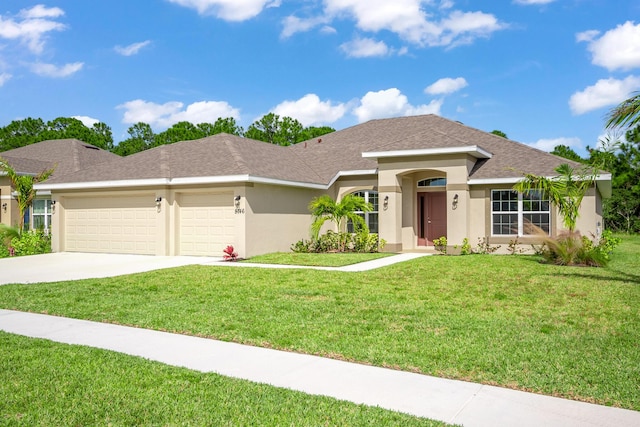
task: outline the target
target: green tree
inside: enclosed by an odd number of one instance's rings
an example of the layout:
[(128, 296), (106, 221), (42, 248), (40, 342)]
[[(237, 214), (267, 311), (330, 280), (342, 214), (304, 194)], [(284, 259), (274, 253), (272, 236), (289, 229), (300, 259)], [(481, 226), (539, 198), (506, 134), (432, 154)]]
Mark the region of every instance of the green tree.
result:
[(503, 132), (499, 130), (493, 130), (491, 133), (498, 136), (502, 137), (506, 139), (507, 137), (506, 133)]
[(605, 226), (613, 230), (628, 232), (640, 232), (640, 124), (633, 129), (627, 131), (624, 140), (616, 136), (603, 138), (600, 142), (600, 150), (590, 150), (591, 162), (612, 173), (612, 197), (603, 201)]
[(39, 137), (46, 129), (46, 125), (43, 120), (39, 118), (36, 119), (30, 118), (19, 120), (15, 120), (5, 127), (0, 128), (0, 152), (6, 151), (35, 143), (40, 141)]
[(566, 145), (556, 145), (553, 150), (549, 153), (554, 155), (578, 162), (583, 163), (586, 161), (576, 153), (573, 149)]
[(166, 130), (157, 134), (155, 138), (155, 146), (170, 144), (182, 141), (193, 140), (202, 138), (206, 136), (201, 130), (193, 124), (187, 121), (183, 121), (176, 123)]
[(544, 198), (548, 198), (553, 205), (556, 206), (563, 219), (564, 225), (572, 234), (575, 230), (581, 203), (588, 190), (594, 185), (596, 177), (596, 172), (585, 169), (577, 171), (567, 164), (563, 164), (554, 169), (559, 175), (555, 177), (549, 178), (532, 174), (525, 174), (524, 179), (515, 184), (513, 188), (518, 192), (525, 193), (536, 191), (541, 192)]
[(640, 124), (640, 92), (635, 92), (635, 95), (634, 95), (622, 102), (608, 113), (606, 117), (606, 127), (610, 129), (615, 128), (632, 128)]
[(301, 141), (306, 141), (312, 139), (334, 132), (336, 132), (334, 128), (328, 126), (324, 126), (318, 127), (310, 126), (303, 129), (301, 135)]
[(23, 230), (24, 226), (24, 215), (26, 211), (31, 205), (36, 195), (36, 190), (34, 189), (34, 185), (47, 179), (52, 174), (54, 170), (53, 168), (42, 171), (39, 175), (21, 175), (12, 167), (8, 163), (8, 162), (0, 157), (0, 170), (4, 170), (12, 183), (13, 188), (16, 192), (16, 199), (18, 203), (19, 213), (20, 217), (19, 222), (19, 230)]
[(365, 220), (359, 215), (355, 213), (356, 211), (365, 212), (370, 212), (372, 208), (371, 204), (365, 202), (364, 198), (351, 194), (347, 194), (338, 202), (334, 201), (329, 195), (323, 195), (312, 200), (309, 205), (309, 210), (313, 216), (313, 222), (311, 228), (313, 238), (317, 239), (320, 230), (327, 220), (336, 224), (338, 231), (343, 231), (344, 219), (352, 221), (355, 230), (368, 230)]
[(130, 136), (126, 140), (122, 141), (114, 147), (113, 152), (118, 155), (125, 156), (149, 149), (155, 145), (155, 134), (149, 124), (142, 122), (138, 122), (128, 128), (127, 132)]
[[(225, 133), (238, 136), (243, 136), (244, 132), (243, 128), (237, 124), (236, 120), (232, 117), (225, 118), (218, 118), (212, 127), (211, 131), (206, 132), (206, 136), (209, 136), (221, 133)], [(198, 127), (201, 127), (209, 124), (199, 124)]]

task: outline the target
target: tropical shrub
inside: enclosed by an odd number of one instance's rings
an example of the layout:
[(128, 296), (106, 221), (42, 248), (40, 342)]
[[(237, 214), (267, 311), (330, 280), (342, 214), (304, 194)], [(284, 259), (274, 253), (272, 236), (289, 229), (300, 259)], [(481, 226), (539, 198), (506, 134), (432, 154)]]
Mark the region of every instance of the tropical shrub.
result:
[(543, 236), (543, 244), (538, 253), (548, 262), (558, 265), (575, 266), (583, 266), (602, 267), (606, 265), (610, 259), (610, 255), (615, 247), (620, 243), (621, 239), (614, 237), (609, 231), (605, 231), (599, 239), (593, 240), (586, 236), (582, 236), (579, 232), (573, 232), (565, 231), (555, 237)]
[(440, 236), (442, 237), (437, 238), (433, 241), (435, 249), (441, 253), (446, 255), (447, 251), (447, 238), (444, 236)]
[(228, 245), (223, 251), (223, 259), (226, 261), (236, 261), (238, 258), (238, 254), (234, 249), (233, 245)]
[[(51, 236), (45, 233), (41, 230), (30, 230), (22, 233), (9, 239), (4, 239), (4, 244), (0, 248), (0, 257), (34, 255), (36, 254), (51, 253)], [(3, 230), (5, 230), (10, 227), (3, 227)]]
[(326, 233), (310, 240), (303, 239), (291, 245), (292, 252), (305, 253), (349, 252), (377, 252), (381, 250), (387, 242), (383, 239), (379, 239), (378, 234), (361, 231), (355, 234), (343, 232), (335, 232), (330, 230)]

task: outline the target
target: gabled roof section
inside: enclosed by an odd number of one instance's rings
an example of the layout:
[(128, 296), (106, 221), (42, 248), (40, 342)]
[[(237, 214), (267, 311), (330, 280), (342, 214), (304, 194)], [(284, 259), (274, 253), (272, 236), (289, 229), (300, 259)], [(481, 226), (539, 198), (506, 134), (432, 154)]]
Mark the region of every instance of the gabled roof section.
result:
[[(470, 179), (505, 178), (521, 178), (524, 172), (546, 176), (556, 176), (555, 168), (562, 163), (568, 163), (577, 168), (580, 164), (496, 135), (466, 126), (464, 124), (434, 115), (414, 116), (374, 120), (303, 143), (291, 147), (327, 181), (338, 171), (374, 169), (378, 166), (375, 157), (391, 156), (395, 153), (404, 151), (411, 154), (416, 155), (421, 151), (426, 154), (445, 154), (464, 150), (468, 147), (477, 147), (478, 155), (468, 154), (478, 159), (470, 175)], [(374, 153), (377, 155), (363, 157), (362, 153)]]
[(55, 166), (52, 177), (59, 176), (70, 173), (102, 163), (121, 159), (120, 156), (75, 139), (62, 139), (58, 140), (48, 140), (10, 150), (0, 153), (0, 157), (4, 157), (15, 170), (22, 169), (22, 173), (36, 174)]
[(320, 178), (301, 161), (296, 161), (296, 156), (284, 147), (226, 134), (219, 134), (202, 139), (181, 142), (157, 147), (88, 169), (50, 179), (44, 187), (61, 184), (82, 183), (109, 181), (113, 186), (121, 185), (130, 186), (138, 184), (144, 185), (143, 181), (153, 184), (224, 182), (224, 178), (229, 182), (259, 178), (292, 183), (320, 183)]
[(115, 156), (113, 160), (78, 169), (66, 174), (56, 174), (45, 183), (38, 185), (38, 189), (71, 188), (100, 188), (124, 186), (153, 185), (211, 184), (229, 182), (260, 182), (316, 188), (327, 188), (342, 175), (371, 175), (376, 173), (378, 166), (377, 159), (383, 157), (416, 156), (465, 155), (475, 162), (469, 176), (469, 184), (498, 180), (500, 182), (516, 182), (525, 172), (545, 176), (556, 176), (555, 168), (564, 162), (578, 168), (582, 165), (513, 141), (434, 115), (419, 116), (374, 120), (288, 147), (284, 147), (227, 134), (220, 134), (197, 140), (185, 141), (158, 147), (122, 158)]

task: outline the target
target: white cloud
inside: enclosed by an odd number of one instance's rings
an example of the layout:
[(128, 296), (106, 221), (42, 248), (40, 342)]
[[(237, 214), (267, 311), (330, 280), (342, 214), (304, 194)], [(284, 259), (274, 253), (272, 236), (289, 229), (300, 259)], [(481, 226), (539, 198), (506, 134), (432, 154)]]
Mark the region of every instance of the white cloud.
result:
[[(325, 14), (329, 17), (354, 19), (358, 28), (364, 31), (377, 32), (386, 30), (397, 34), (402, 39), (421, 46), (427, 45), (432, 46), (452, 45), (463, 43), (468, 43), (481, 36), (486, 36), (504, 27), (495, 16), (481, 12), (464, 12), (456, 10), (448, 12), (453, 3), (447, 1), (443, 2), (440, 8), (435, 7), (433, 12), (428, 12), (423, 8), (423, 4), (433, 7), (433, 3), (420, 0), (397, 0), (393, 2), (386, 0), (325, 0)], [(435, 13), (444, 13), (443, 17), (438, 21)]]
[(37, 5), (32, 8), (21, 10), (17, 18), (8, 17), (6, 18), (0, 15), (0, 38), (12, 40), (18, 40), (20, 43), (25, 44), (32, 53), (39, 54), (43, 52), (45, 43), (46, 34), (52, 31), (61, 31), (65, 29), (65, 25), (52, 19), (62, 16), (64, 13), (60, 8), (47, 8), (42, 5)]
[[(596, 34), (593, 32), (586, 32), (578, 34), (585, 40), (589, 42), (588, 49), (592, 54), (592, 63), (603, 67), (611, 71), (619, 69), (624, 70), (640, 67), (640, 24), (635, 25), (630, 20), (606, 32), (600, 38), (595, 39)], [(591, 39), (585, 38), (591, 35)]]
[(100, 120), (87, 116), (72, 116), (72, 118), (74, 118), (82, 122), (86, 127), (90, 128), (97, 123), (101, 121)]
[(589, 86), (582, 91), (574, 93), (569, 100), (570, 107), (573, 114), (578, 115), (603, 107), (615, 105), (628, 98), (632, 92), (640, 89), (640, 77), (633, 76), (629, 76), (622, 80), (611, 78), (598, 80), (595, 85)]
[(19, 15), (27, 19), (48, 18), (56, 18), (64, 15), (64, 11), (58, 7), (49, 8), (41, 4), (35, 6), (30, 9), (22, 9)]
[(360, 105), (353, 110), (359, 121), (364, 122), (372, 119), (423, 114), (440, 114), (440, 110), (443, 100), (433, 100), (430, 104), (415, 106), (409, 104), (407, 97), (400, 92), (396, 87), (376, 92), (369, 92), (362, 97), (360, 101)]
[(261, 13), (263, 9), (271, 7), (280, 7), (280, 0), (168, 0), (171, 2), (187, 8), (195, 9), (201, 15), (213, 15), (221, 19), (229, 21), (244, 21), (253, 18)]
[(370, 38), (357, 38), (343, 44), (339, 47), (346, 53), (348, 57), (356, 58), (385, 56), (389, 55), (392, 51), (383, 41), (376, 41)]
[(576, 34), (576, 41), (579, 42), (590, 42), (594, 40), (600, 33), (600, 31), (596, 30), (590, 30), (582, 32)]
[(84, 63), (80, 62), (71, 63), (61, 66), (57, 66), (53, 64), (43, 63), (39, 63), (31, 64), (31, 69), (35, 74), (46, 77), (56, 78), (60, 78), (67, 77), (79, 71), (84, 67)]
[(459, 77), (457, 78), (444, 78), (440, 79), (426, 88), (425, 89), (425, 93), (433, 95), (448, 94), (453, 93), (469, 85), (463, 77)]
[(514, 0), (514, 3), (524, 5), (542, 5), (551, 3), (555, 1), (556, 0)]
[(335, 19), (350, 19), (355, 21), (356, 27), (362, 31), (374, 33), (388, 31), (396, 34), (403, 40), (421, 46), (452, 46), (471, 42), (479, 37), (485, 37), (498, 30), (505, 28), (505, 24), (499, 22), (494, 15), (481, 12), (464, 12), (457, 10), (452, 10), (453, 2), (449, 0), (439, 2), (420, 0), (396, 0), (392, 2), (387, 0), (323, 0), (324, 8), (319, 17), (304, 19), (290, 17), (285, 20), (284, 36), (288, 37), (299, 31), (307, 31), (320, 23), (328, 23)]
[(12, 75), (8, 73), (0, 73), (0, 87), (2, 87), (6, 82), (12, 78)]
[[(328, 19), (326, 17), (322, 16), (305, 19), (291, 15), (283, 19), (283, 29), (281, 33), (281, 38), (287, 38), (298, 32), (306, 32), (318, 26), (328, 23)], [(336, 31), (332, 27), (324, 27), (322, 32), (327, 32), (326, 28), (330, 28), (334, 32)]]
[(321, 101), (319, 97), (315, 94), (308, 94), (295, 101), (285, 101), (276, 106), (272, 111), (279, 116), (286, 116), (294, 118), (301, 122), (305, 126), (328, 123), (332, 123), (343, 117), (347, 109), (346, 105), (342, 103), (333, 105), (330, 101)]
[(238, 119), (240, 114), (238, 109), (234, 108), (224, 101), (203, 101), (192, 103), (183, 110), (184, 104), (181, 102), (175, 101), (162, 104), (137, 99), (117, 106), (116, 108), (125, 110), (122, 122), (126, 124), (134, 124), (139, 122), (143, 122), (155, 127), (167, 128), (176, 123), (182, 121), (188, 121), (195, 124), (202, 123), (213, 123), (219, 118), (231, 117)]
[(548, 152), (553, 151), (554, 148), (559, 145), (564, 145), (573, 148), (582, 148), (581, 140), (576, 137), (558, 137), (560, 138), (544, 139), (540, 139), (533, 143), (528, 143), (529, 146)]
[(143, 48), (149, 45), (151, 42), (150, 40), (146, 40), (146, 41), (134, 43), (123, 47), (118, 45), (113, 48), (119, 54), (125, 56), (131, 56), (136, 54)]

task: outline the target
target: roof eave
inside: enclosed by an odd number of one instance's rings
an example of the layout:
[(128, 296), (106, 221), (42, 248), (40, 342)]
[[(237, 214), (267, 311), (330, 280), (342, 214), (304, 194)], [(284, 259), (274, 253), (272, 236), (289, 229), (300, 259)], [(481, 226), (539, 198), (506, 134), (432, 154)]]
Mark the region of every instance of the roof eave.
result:
[(415, 149), (411, 150), (396, 150), (372, 152), (363, 152), (361, 157), (368, 158), (382, 158), (405, 157), (440, 155), (453, 154), (467, 154), (479, 159), (489, 159), (494, 155), (477, 145), (472, 145), (470, 146), (451, 147), (441, 148)]

